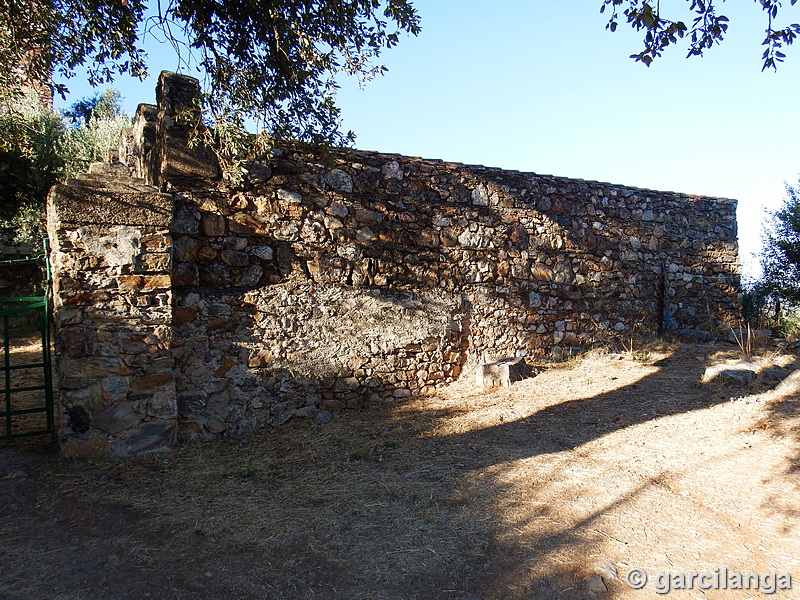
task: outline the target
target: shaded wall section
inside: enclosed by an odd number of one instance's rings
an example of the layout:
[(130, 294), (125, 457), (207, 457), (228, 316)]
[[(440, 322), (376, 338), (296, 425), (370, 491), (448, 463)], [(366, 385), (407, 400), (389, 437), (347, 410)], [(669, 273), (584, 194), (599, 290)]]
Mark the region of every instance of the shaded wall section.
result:
[(113, 167), (93, 164), (92, 172), (52, 189), (48, 201), (48, 235), (51, 241), (55, 333), (55, 362), (58, 378), (62, 450), (70, 456), (107, 455), (121, 456), (169, 447), (177, 440), (177, 415), (172, 348), (171, 233), (172, 197), (131, 178)]
[[(477, 363), (509, 356), (547, 355), (660, 330), (666, 312), (679, 326), (711, 330), (728, 325), (739, 316), (739, 279), (734, 201), (670, 193), (378, 153), (287, 144), (248, 166), (242, 183), (222, 182), (211, 153), (187, 146), (187, 129), (174, 118), (200, 89), (194, 79), (164, 73), (159, 81), (157, 106), (142, 105), (118, 152), (141, 185), (151, 184), (169, 198), (169, 218), (158, 222), (169, 264), (163, 316), (170, 349), (162, 358), (172, 369), (178, 432), (182, 439), (219, 437), (233, 431), (243, 434), (259, 426), (421, 392), (455, 380)], [(110, 271), (100, 271), (80, 285), (124, 290)], [(106, 403), (87, 411), (93, 428), (97, 411), (112, 408)], [(68, 282), (75, 278), (65, 266), (60, 273)], [(135, 413), (146, 424), (150, 418), (136, 406)], [(114, 448), (119, 434), (105, 432)], [(73, 252), (62, 244), (55, 254)], [(138, 302), (138, 290), (131, 291), (131, 302)], [(136, 331), (135, 318), (125, 325)]]

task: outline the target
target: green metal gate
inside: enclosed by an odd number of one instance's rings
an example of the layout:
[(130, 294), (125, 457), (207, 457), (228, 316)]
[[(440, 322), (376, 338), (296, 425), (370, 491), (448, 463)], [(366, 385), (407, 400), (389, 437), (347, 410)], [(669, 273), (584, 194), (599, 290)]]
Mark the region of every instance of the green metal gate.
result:
[[(47, 245), (45, 239), (44, 256), (34, 258), (0, 262), (5, 264), (24, 262), (43, 262), (44, 280), (42, 296), (0, 298), (0, 324), (3, 334), (3, 353), (0, 371), (2, 378), (0, 393), (0, 439), (5, 439), (47, 434), (55, 438), (53, 391), (51, 363), (50, 306), (50, 271), (47, 254)], [(32, 342), (36, 330), (41, 342), (41, 353), (33, 342), (25, 346), (19, 341)]]

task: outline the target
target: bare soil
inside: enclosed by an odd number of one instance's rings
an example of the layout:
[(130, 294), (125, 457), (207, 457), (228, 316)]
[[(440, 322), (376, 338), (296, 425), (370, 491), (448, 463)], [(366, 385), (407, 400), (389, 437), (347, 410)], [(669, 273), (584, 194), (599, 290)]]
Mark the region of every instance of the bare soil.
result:
[[(30, 440), (0, 448), (0, 597), (4, 600), (265, 599), (388, 600), (481, 598), (491, 600), (615, 598), (654, 598), (654, 577), (661, 572), (787, 572), (800, 587), (800, 473), (800, 387), (792, 376), (781, 384), (765, 375), (747, 388), (698, 383), (706, 366), (734, 355), (729, 349), (699, 346), (661, 346), (627, 355), (596, 355), (552, 368), (509, 388), (486, 393), (463, 381), (435, 395), (348, 412), (325, 426), (302, 420), (243, 439), (232, 439), (124, 460), (69, 461)], [(670, 598), (761, 598), (759, 590), (700, 590), (671, 590)], [(644, 568), (652, 577), (644, 590), (633, 590), (624, 580), (634, 568)], [(758, 364), (794, 367), (794, 356), (772, 354)], [(604, 561), (614, 564), (620, 579), (608, 574), (592, 575)], [(794, 590), (778, 590), (772, 598), (797, 598)]]

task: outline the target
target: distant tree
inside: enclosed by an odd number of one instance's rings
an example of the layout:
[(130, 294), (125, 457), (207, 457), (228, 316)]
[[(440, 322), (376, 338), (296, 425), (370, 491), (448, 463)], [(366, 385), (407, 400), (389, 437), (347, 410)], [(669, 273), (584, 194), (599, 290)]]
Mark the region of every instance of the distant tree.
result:
[(397, 45), (401, 32), (419, 33), (419, 16), (409, 0), (171, 0), (149, 3), (145, 0), (64, 0), (57, 2), (34, 0), (0, 0), (0, 96), (14, 93), (24, 82), (49, 80), (51, 72), (63, 77), (72, 77), (79, 66), (86, 66), (91, 84), (107, 83), (120, 73), (143, 77), (146, 73), (146, 55), (139, 46), (145, 34), (164, 38), (178, 50), (183, 66), (196, 67), (205, 74), (206, 104), (213, 118), (234, 114), (256, 119), (271, 136), (335, 143), (349, 139), (339, 131), (339, 111), (334, 102), (338, 73), (343, 72), (366, 80), (385, 70), (372, 62), (384, 49)]
[(63, 172), (65, 164), (63, 153), (66, 128), (62, 118), (51, 109), (43, 105), (35, 95), (29, 94), (20, 97), (0, 110), (0, 177), (3, 183), (0, 187), (0, 219), (11, 220), (23, 206), (41, 205), (43, 199), (52, 185)]
[(101, 93), (95, 94), (93, 97), (80, 99), (72, 104), (64, 113), (74, 126), (87, 125), (94, 120), (113, 119), (122, 115), (123, 113), (121, 102), (122, 99), (119, 91), (113, 88), (107, 88)]
[(64, 114), (65, 119), (71, 121), (71, 125), (67, 128), (63, 143), (64, 177), (73, 177), (78, 173), (85, 171), (92, 162), (107, 162), (109, 150), (118, 147), (121, 131), (131, 125), (131, 120), (122, 110), (120, 93), (111, 87), (91, 98), (84, 98), (74, 103)]
[(743, 315), (748, 321), (760, 327), (766, 326), (786, 331), (797, 331), (800, 305), (800, 185), (792, 186), (787, 184), (787, 194), (782, 207), (771, 214), (763, 235), (761, 257), (762, 274), (759, 279), (747, 282), (743, 287)]
[[(682, 4), (689, 14), (684, 21), (668, 11), (675, 8), (675, 2), (669, 3), (670, 8), (662, 13), (660, 0), (603, 0), (600, 12), (611, 12), (607, 30), (616, 31), (622, 16), (634, 30), (644, 32), (643, 49), (630, 57), (648, 66), (669, 47), (678, 44), (685, 38), (688, 43), (688, 56), (702, 56), (704, 52), (722, 41), (728, 29), (729, 21), (727, 17), (716, 12), (721, 0), (685, 0)], [(782, 49), (794, 42), (800, 32), (800, 24), (794, 23), (776, 27), (784, 0), (755, 0), (765, 13), (765, 30), (763, 60), (763, 69), (774, 68), (786, 58)], [(798, 0), (789, 0), (790, 5), (794, 6)]]
[[(118, 145), (121, 129), (130, 126), (130, 119), (122, 113), (119, 93), (112, 89), (88, 99), (79, 100), (63, 115), (44, 105), (34, 93), (20, 96), (0, 107), (0, 182), (0, 227), (17, 231), (17, 239), (30, 241), (39, 235), (39, 223), (44, 214), (45, 200), (50, 188), (55, 182), (85, 170), (90, 163), (107, 158), (109, 149)], [(74, 115), (81, 115), (77, 122)]]
[(795, 303), (800, 303), (800, 184), (793, 186), (787, 184), (787, 194), (782, 207), (771, 215), (771, 222), (765, 235), (762, 253), (762, 267), (763, 271), (762, 286), (773, 297)]

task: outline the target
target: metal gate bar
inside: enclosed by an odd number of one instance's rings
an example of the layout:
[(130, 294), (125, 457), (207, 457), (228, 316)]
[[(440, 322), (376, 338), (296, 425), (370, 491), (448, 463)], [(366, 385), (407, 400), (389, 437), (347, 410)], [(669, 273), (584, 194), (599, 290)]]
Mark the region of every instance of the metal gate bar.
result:
[[(4, 434), (0, 438), (13, 438), (44, 434), (54, 434), (52, 379), (50, 370), (48, 297), (20, 297), (1, 299), (2, 309), (1, 315), (3, 327), (3, 342), (4, 348), (2, 365), (4, 389), (0, 389), (0, 393), (4, 398), (4, 411), (0, 412), (0, 418), (5, 420)], [(11, 362), (10, 345), (10, 317), (35, 310), (39, 313), (39, 326), (42, 343), (42, 361), (12, 366)], [(14, 432), (12, 418), (19, 415), (45, 413), (46, 419), (46, 428), (32, 431)], [(19, 392), (44, 391), (44, 405), (26, 408), (14, 408), (12, 404), (12, 395)], [(43, 381), (41, 385), (32, 385), (13, 387), (12, 382), (12, 372), (26, 369), (38, 369), (42, 371)], [(20, 305), (13, 308), (9, 308), (9, 305)]]
[[(5, 263), (36, 262), (44, 260), (45, 271), (44, 296), (13, 297), (0, 299), (0, 317), (3, 329), (3, 359), (1, 368), (3, 373), (0, 395), (4, 400), (0, 418), (5, 420), (5, 426), (0, 429), (0, 439), (6, 439), (48, 434), (55, 438), (52, 379), (50, 348), (50, 301), (49, 297), (50, 279), (50, 267), (48, 259), (47, 239), (44, 239), (44, 257), (1, 261)], [(11, 352), (10, 317), (30, 312), (38, 311), (38, 327), (41, 335), (42, 351), (41, 362), (16, 365), (11, 365)], [(17, 416), (45, 412), (46, 420), (45, 428), (32, 431), (14, 432), (12, 418)], [(42, 385), (12, 386), (12, 372), (26, 369), (39, 369), (42, 373)], [(12, 401), (14, 393), (43, 391), (44, 403), (40, 406), (21, 408), (14, 408)]]

